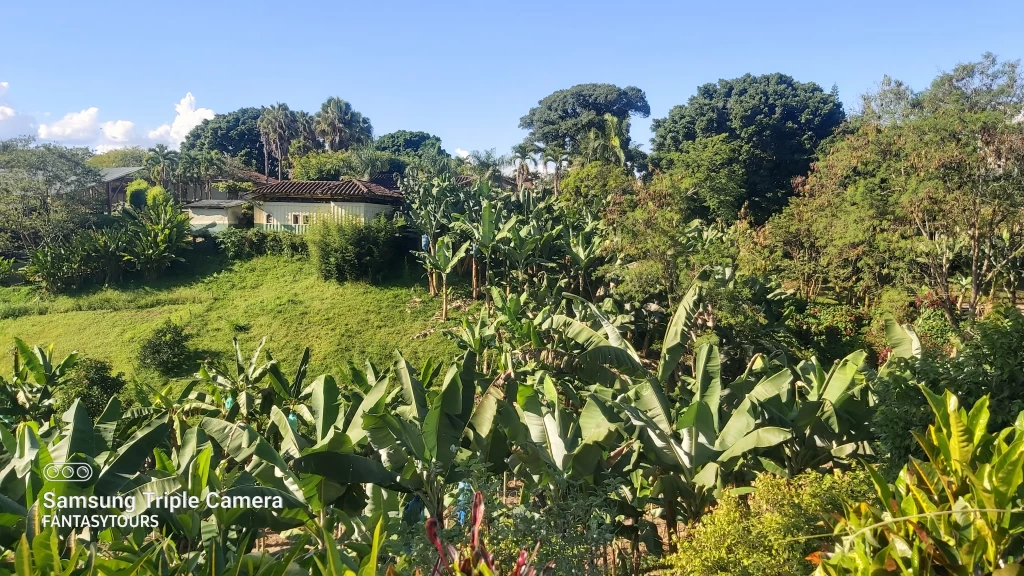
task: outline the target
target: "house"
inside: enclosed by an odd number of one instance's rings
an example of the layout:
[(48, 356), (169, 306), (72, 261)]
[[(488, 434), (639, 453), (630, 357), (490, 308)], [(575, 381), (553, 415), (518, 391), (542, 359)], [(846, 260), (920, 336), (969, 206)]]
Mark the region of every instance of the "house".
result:
[(243, 197), (254, 203), (254, 226), (270, 230), (287, 230), (302, 234), (317, 217), (328, 216), (341, 219), (353, 219), (364, 223), (383, 213), (389, 213), (402, 204), (403, 196), (391, 177), (372, 180), (345, 179), (338, 181), (285, 181), (260, 187)]
[(212, 200), (208, 199), (197, 201), (184, 205), (182, 209), (188, 213), (193, 232), (197, 234), (211, 234), (222, 231), (230, 227), (235, 227), (239, 225), (243, 207), (248, 202), (241, 200)]

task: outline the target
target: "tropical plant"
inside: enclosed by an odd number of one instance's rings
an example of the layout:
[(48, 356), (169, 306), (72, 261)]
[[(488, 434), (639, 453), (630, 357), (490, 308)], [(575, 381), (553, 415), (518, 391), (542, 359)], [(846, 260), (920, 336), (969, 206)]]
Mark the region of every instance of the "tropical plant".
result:
[(455, 249), (451, 236), (446, 235), (437, 240), (433, 252), (415, 252), (429, 273), (436, 273), (440, 275), (442, 281), (440, 290), (442, 298), (441, 322), (447, 321), (448, 303), (448, 295), (447, 279), (456, 266), (465, 256), (469, 247), (468, 241)]
[(145, 167), (150, 170), (150, 177), (157, 183), (165, 186), (170, 186), (178, 165), (179, 152), (169, 149), (165, 144), (158, 144), (147, 152), (144, 162)]
[(331, 97), (325, 101), (315, 116), (314, 123), (316, 133), (325, 144), (328, 151), (339, 151), (348, 149), (351, 145), (366, 143), (372, 139), (372, 126), (370, 120), (357, 111), (353, 110), (349, 103), (337, 97)]
[(894, 484), (890, 486), (873, 468), (869, 468), (878, 500), (850, 505), (835, 532), (834, 552), (824, 555), (816, 574), (1015, 574), (1021, 571), (1024, 524), (1020, 522), (1024, 464), (1024, 413), (1009, 427), (994, 433), (988, 431), (989, 414), (987, 397), (981, 399), (969, 411), (960, 407), (957, 397), (948, 391), (940, 396), (922, 387), (936, 421), (923, 433), (914, 433), (926, 457), (924, 461), (911, 457)]

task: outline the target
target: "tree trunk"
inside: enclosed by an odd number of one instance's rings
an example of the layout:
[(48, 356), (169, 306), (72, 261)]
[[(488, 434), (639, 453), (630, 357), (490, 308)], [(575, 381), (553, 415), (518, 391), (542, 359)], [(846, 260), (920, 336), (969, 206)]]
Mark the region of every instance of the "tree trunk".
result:
[(472, 294), (474, 300), (478, 299), (478, 263), (477, 258), (474, 254), (472, 257)]
[(441, 321), (444, 322), (447, 320), (447, 311), (448, 307), (447, 298), (446, 279), (447, 275), (442, 275), (442, 312)]

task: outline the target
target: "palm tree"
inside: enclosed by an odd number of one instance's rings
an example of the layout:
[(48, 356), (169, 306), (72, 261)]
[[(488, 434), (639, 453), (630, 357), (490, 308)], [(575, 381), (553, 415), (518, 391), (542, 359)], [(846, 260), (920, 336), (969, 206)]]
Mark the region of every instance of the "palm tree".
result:
[(509, 159), (505, 156), (498, 156), (495, 149), (490, 149), (482, 152), (475, 150), (470, 153), (467, 159), (467, 169), (470, 175), (474, 180), (478, 184), (482, 182), (501, 184), (501, 170), (505, 167), (509, 165)]
[(175, 173), (178, 164), (179, 152), (169, 149), (165, 144), (159, 144), (148, 151), (144, 161), (145, 167), (149, 169), (151, 178), (161, 185), (167, 187)]
[(545, 167), (549, 162), (554, 164), (553, 178), (554, 192), (557, 196), (559, 192), (560, 181), (563, 168), (569, 162), (570, 158), (567, 152), (563, 148), (553, 145), (548, 145), (541, 152), (541, 157)]
[(181, 200), (187, 199), (188, 186), (197, 184), (200, 179), (201, 169), (201, 161), (199, 155), (190, 151), (181, 151), (178, 156), (178, 164), (174, 175), (177, 182), (181, 187)]
[(365, 144), (372, 140), (372, 126), (369, 118), (354, 110), (348, 102), (337, 97), (330, 97), (322, 104), (321, 109), (315, 116), (314, 125), (316, 133), (325, 144), (330, 152), (344, 150), (355, 144)]
[(207, 195), (210, 196), (210, 190), (213, 179), (222, 175), (227, 170), (227, 162), (224, 155), (217, 151), (213, 150), (206, 150), (199, 158), (200, 163), (199, 178)]
[(303, 111), (295, 111), (293, 115), (295, 127), (295, 131), (293, 143), (289, 150), (290, 155), (304, 155), (314, 151), (322, 149), (322, 146), (316, 132), (316, 118), (307, 112)]
[(269, 145), (274, 155), (278, 160), (278, 180), (282, 179), (282, 165), (286, 159), (291, 136), (295, 131), (295, 123), (293, 115), (287, 104), (279, 102), (265, 109), (261, 115), (258, 123), (261, 135)]
[(534, 152), (534, 146), (525, 142), (513, 147), (513, 153), (512, 160), (515, 166), (516, 182), (519, 189), (523, 188), (527, 180), (529, 180), (531, 172), (530, 165), (537, 166), (537, 161), (533, 154)]
[(628, 119), (624, 120), (610, 114), (605, 114), (603, 118), (604, 124), (600, 129), (594, 128), (589, 131), (583, 155), (586, 162), (605, 161), (616, 162), (621, 166), (625, 166), (626, 160), (626, 151), (625, 144), (628, 140)]

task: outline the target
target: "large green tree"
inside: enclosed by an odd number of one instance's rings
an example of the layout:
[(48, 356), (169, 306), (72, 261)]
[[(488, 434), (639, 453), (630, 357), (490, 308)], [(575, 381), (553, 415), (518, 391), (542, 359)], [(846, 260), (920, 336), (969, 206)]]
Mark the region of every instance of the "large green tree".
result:
[[(568, 89), (559, 90), (544, 98), (520, 120), (520, 128), (531, 131), (525, 141), (539, 147), (551, 147), (569, 151), (573, 155), (583, 156), (594, 143), (611, 142), (625, 154), (631, 149), (628, 133), (628, 123), (631, 116), (648, 117), (651, 111), (643, 90), (633, 86), (623, 88), (610, 84), (581, 84)], [(601, 156), (609, 157), (608, 151), (602, 151)], [(611, 150), (611, 156), (618, 156), (617, 152)]]
[[(417, 155), (423, 150), (430, 150), (441, 147), (441, 141), (440, 137), (421, 131), (398, 130), (378, 137), (374, 140), (374, 147), (378, 150), (395, 155), (406, 155), (410, 154)], [(442, 148), (439, 152), (448, 155)]]
[(146, 150), (138, 146), (132, 146), (108, 151), (100, 154), (95, 155), (87, 161), (88, 165), (98, 168), (132, 167), (143, 166), (146, 154)]
[[(224, 114), (218, 114), (212, 119), (203, 121), (188, 134), (181, 146), (181, 151), (215, 151), (239, 160), (245, 167), (263, 174), (268, 174), (277, 170), (277, 160), (265, 153), (259, 130), (258, 122), (262, 112), (260, 108), (248, 107)], [(265, 166), (265, 162), (269, 162), (270, 166)]]
[(725, 135), (740, 146), (740, 161), (745, 173), (746, 197), (752, 217), (761, 222), (784, 207), (792, 192), (792, 178), (807, 174), (817, 147), (844, 122), (845, 113), (835, 91), (827, 92), (813, 82), (801, 83), (786, 75), (776, 73), (757, 76), (748, 74), (739, 78), (702, 85), (686, 104), (673, 107), (667, 117), (653, 120), (653, 163), (657, 166), (660, 158), (669, 153), (682, 151), (688, 143), (703, 138)]
[(322, 105), (320, 111), (315, 114), (315, 128), (318, 135), (325, 144), (329, 151), (338, 151), (345, 150), (354, 145), (369, 143), (372, 139), (373, 131), (370, 119), (352, 108), (351, 104), (339, 97), (330, 97)]
[(1019, 192), (1024, 186), (1024, 127), (1018, 119), (1024, 104), (1024, 83), (1016, 62), (1000, 63), (989, 54), (982, 61), (960, 65), (936, 78), (929, 89), (917, 95), (898, 82), (883, 80), (881, 91), (865, 99), (864, 113), (853, 120), (855, 129), (830, 148), (801, 186), (801, 196), (773, 221), (769, 230), (788, 273), (811, 298), (824, 286), (848, 300), (866, 302), (894, 283), (925, 285), (952, 324), (957, 322), (961, 306), (973, 317), (982, 299), (1004, 289), (1013, 296), (1021, 279), (1020, 256), (1024, 251), (1024, 200)]

